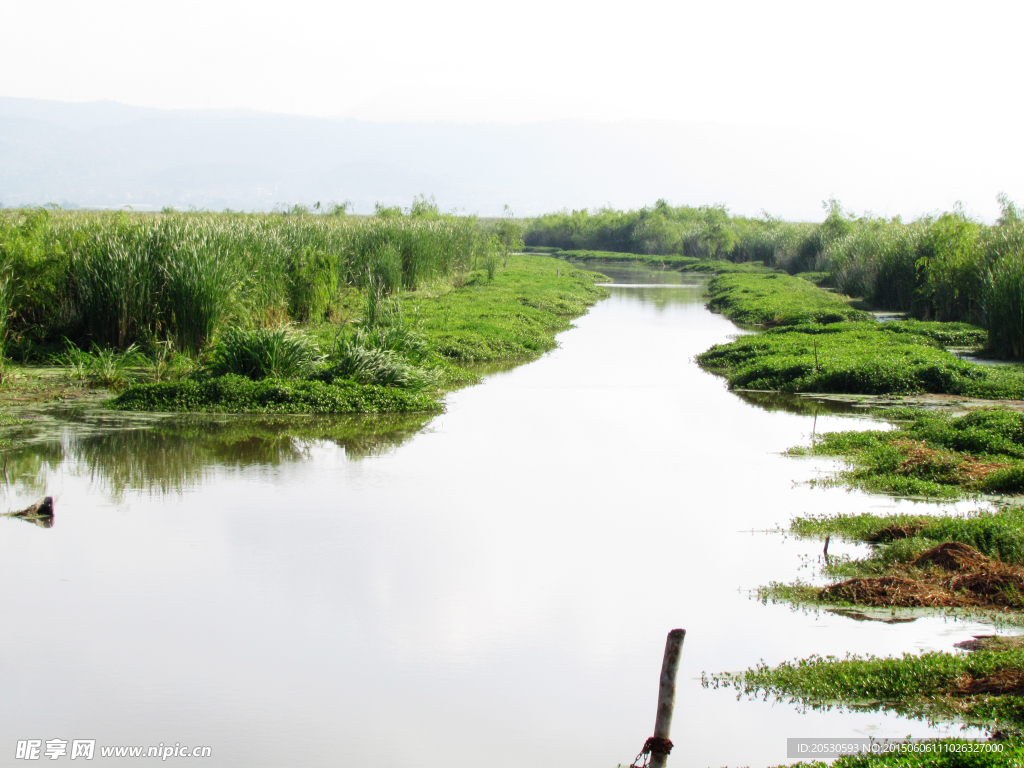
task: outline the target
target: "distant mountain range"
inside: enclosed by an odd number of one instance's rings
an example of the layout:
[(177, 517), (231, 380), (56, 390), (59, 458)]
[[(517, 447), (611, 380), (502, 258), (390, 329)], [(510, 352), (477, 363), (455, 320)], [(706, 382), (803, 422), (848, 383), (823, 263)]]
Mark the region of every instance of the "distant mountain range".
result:
[(958, 147), (941, 136), (879, 129), (871, 134), (776, 127), (736, 126), (705, 123), (566, 121), (517, 125), (428, 123), (380, 123), (237, 111), (170, 111), (128, 106), (111, 102), (69, 103), (0, 97), (0, 204), (7, 206), (56, 203), (64, 206), (203, 209), (270, 210), (276, 206), (351, 201), (357, 212), (372, 212), (375, 202), (407, 206), (416, 194), (435, 195), (441, 209), (495, 216), (506, 203), (520, 216), (567, 208), (638, 207), (664, 197), (674, 204), (726, 203), (734, 212), (755, 215), (762, 209), (787, 218), (821, 218), (820, 200), (835, 195), (846, 205), (885, 214), (913, 215), (950, 206), (958, 199), (989, 215), (997, 192), (1024, 192), (1022, 156), (994, 138), (991, 146)]

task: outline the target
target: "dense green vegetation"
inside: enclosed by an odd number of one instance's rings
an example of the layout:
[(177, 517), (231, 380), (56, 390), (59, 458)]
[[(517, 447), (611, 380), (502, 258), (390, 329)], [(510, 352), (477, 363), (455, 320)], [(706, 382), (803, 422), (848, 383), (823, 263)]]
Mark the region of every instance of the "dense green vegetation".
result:
[(596, 280), (608, 280), (598, 273), (585, 271), (541, 257), (510, 256), (507, 268), (488, 281), (482, 273), (471, 274), (462, 286), (452, 291), (435, 295), (428, 291), (403, 295), (401, 301), (405, 316), (416, 320), (418, 329), (430, 347), (446, 359), (461, 362), (482, 362), (528, 358), (555, 348), (555, 334), (569, 328), (572, 319), (585, 313), (588, 307), (607, 294), (607, 290), (594, 284)]
[(957, 417), (942, 413), (905, 409), (889, 414), (896, 421), (895, 429), (888, 431), (850, 431), (826, 433), (816, 436), (810, 448), (793, 450), (817, 455), (839, 456), (848, 460), (853, 467), (840, 475), (843, 481), (866, 490), (914, 496), (957, 497), (971, 492), (1016, 494), (1024, 492), (1024, 414), (1002, 409), (981, 410)]
[(699, 364), (726, 376), (731, 387), (792, 392), (872, 394), (940, 393), (992, 399), (1024, 398), (1024, 371), (1015, 366), (987, 366), (965, 361), (946, 351), (945, 347), (981, 346), (988, 337), (984, 330), (968, 324), (913, 321), (875, 323), (871, 315), (851, 307), (848, 300), (801, 279), (782, 275), (721, 275), (709, 283), (710, 306), (738, 322), (774, 326), (762, 333), (715, 346), (697, 357)]
[(0, 213), (0, 350), (17, 359), (65, 365), (70, 377), (88, 385), (126, 391), (115, 401), (118, 408), (268, 412), (370, 412), (436, 409), (440, 392), (475, 379), (452, 362), (525, 358), (554, 347), (554, 336), (605, 292), (593, 285), (594, 277), (570, 266), (556, 271), (545, 258), (512, 256), (521, 245), (521, 225), (510, 216), (487, 222), (441, 213), (431, 199), (419, 198), (408, 211), (381, 207), (373, 218), (346, 216), (343, 208), (321, 216), (297, 209), (284, 215), (6, 211)]
[(563, 212), (539, 217), (529, 222), (525, 235), (526, 245), (669, 256), (722, 259), (739, 263), (757, 261), (792, 274), (812, 273), (814, 283), (827, 283), (845, 294), (865, 299), (879, 308), (910, 313), (916, 319), (971, 322), (988, 330), (990, 353), (1017, 359), (1024, 357), (1024, 221), (1013, 202), (1001, 195), (1002, 215), (993, 226), (976, 222), (959, 209), (905, 223), (898, 218), (856, 217), (834, 200), (826, 202), (827, 217), (819, 224), (784, 222), (767, 216), (757, 219), (729, 215), (722, 206), (673, 207), (661, 200), (653, 207), (625, 212), (609, 210)]
[(386, 299), (368, 291), (361, 317), (354, 323), (324, 324), (302, 331), (281, 327), (245, 329), (230, 326), (212, 344), (201, 365), (160, 381), (136, 382), (114, 401), (115, 407), (132, 410), (285, 413), (339, 413), (437, 410), (437, 396), (447, 389), (476, 379), (453, 363), (524, 359), (555, 347), (555, 333), (570, 327), (570, 321), (607, 292), (593, 283), (601, 276), (570, 267), (559, 269), (544, 257), (512, 256), (492, 280), (484, 270), (460, 276), (459, 285), (435, 283), (429, 289), (402, 292)]
[(940, 543), (957, 542), (969, 545), (986, 556), (1011, 564), (1024, 565), (1024, 507), (1011, 507), (995, 510), (977, 510), (960, 516), (902, 515), (877, 515), (871, 514), (806, 516), (794, 518), (789, 531), (800, 537), (822, 539), (829, 536), (875, 545), (876, 564), (884, 565), (888, 562), (910, 562), (922, 552)]
[(807, 281), (785, 275), (722, 275), (709, 283), (710, 308), (739, 323), (767, 325), (793, 325), (803, 323), (833, 323), (841, 321), (870, 321), (874, 318), (868, 313), (854, 309), (846, 298), (820, 289)]
[(813, 231), (815, 227), (809, 224), (789, 224), (767, 217), (756, 219), (730, 216), (724, 206), (673, 207), (660, 199), (654, 207), (631, 211), (618, 211), (606, 208), (593, 213), (583, 210), (543, 215), (528, 222), (523, 238), (527, 246), (545, 246), (568, 250), (582, 249), (652, 255), (677, 255), (698, 258), (718, 258), (736, 262), (761, 261), (774, 266), (796, 239)]
[(18, 358), (32, 358), (41, 346), (68, 338), (85, 348), (94, 345), (126, 349), (135, 343), (146, 350), (159, 342), (171, 341), (179, 351), (195, 355), (226, 325), (273, 326), (286, 321), (312, 323), (345, 316), (353, 288), (384, 295), (421, 286), (500, 261), (504, 243), (472, 218), (441, 215), (435, 208), (420, 206), (411, 216), (392, 215), (363, 218), (324, 215), (148, 214), (12, 210), (0, 213), (0, 313), (8, 321), (6, 352)]

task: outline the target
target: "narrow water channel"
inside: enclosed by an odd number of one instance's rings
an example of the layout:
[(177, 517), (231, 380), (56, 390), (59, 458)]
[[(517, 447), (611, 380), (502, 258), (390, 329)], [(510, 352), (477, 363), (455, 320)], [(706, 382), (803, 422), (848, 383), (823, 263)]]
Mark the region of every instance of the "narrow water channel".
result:
[[(487, 376), (484, 383), (449, 395), (447, 411), (424, 425), (414, 418), (380, 441), (346, 437), (348, 428), (314, 423), (301, 438), (275, 437), (273, 424), (178, 422), (111, 422), (80, 414), (50, 414), (51, 435), (13, 458), (4, 506), (18, 509), (45, 491), (56, 498), (57, 522), (51, 530), (0, 518), (0, 593), (1, 765), (14, 765), (16, 739), (96, 739), (99, 745), (211, 745), (209, 765), (246, 767), (375, 765), (402, 768), (613, 766), (630, 762), (651, 732), (664, 636), (672, 627), (686, 627), (671, 764), (691, 766), (775, 765), (786, 761), (786, 737), (938, 734), (921, 723), (873, 713), (800, 712), (792, 704), (737, 700), (733, 692), (702, 689), (700, 675), (809, 655), (949, 649), (981, 628), (931, 617), (897, 625), (796, 612), (750, 598), (758, 585), (809, 577), (821, 545), (763, 532), (799, 514), (891, 510), (910, 503), (805, 484), (835, 467), (829, 460), (787, 458), (780, 453), (820, 430), (875, 425), (855, 416), (769, 409), (743, 399), (693, 363), (692, 356), (738, 332), (730, 322), (704, 309), (701, 284), (651, 285), (664, 276), (616, 273), (610, 296), (559, 338), (559, 349), (530, 364)], [(97, 755), (92, 765), (126, 765)]]

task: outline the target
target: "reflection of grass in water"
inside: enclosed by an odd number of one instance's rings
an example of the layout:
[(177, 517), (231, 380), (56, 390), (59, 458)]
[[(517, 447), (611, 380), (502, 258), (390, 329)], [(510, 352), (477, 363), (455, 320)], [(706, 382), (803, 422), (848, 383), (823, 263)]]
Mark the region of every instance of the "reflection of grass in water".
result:
[(737, 390), (732, 393), (742, 400), (770, 412), (778, 411), (809, 416), (823, 416), (841, 414), (855, 414), (862, 417), (870, 415), (863, 408), (854, 403), (831, 400), (824, 400), (787, 393), (764, 391)]
[(6, 451), (0, 463), (4, 463), (6, 475), (5, 488), (23, 497), (40, 496), (45, 495), (49, 474), (65, 460), (65, 452), (61, 443), (49, 443), (26, 448), (12, 448)]
[(198, 416), (168, 418), (146, 429), (113, 430), (73, 437), (63, 449), (59, 443), (32, 444), (10, 452), (8, 470), (12, 480), (27, 490), (44, 492), (47, 473), (68, 459), (79, 463), (82, 471), (117, 496), (129, 489), (153, 490), (162, 493), (185, 490), (202, 482), (215, 467), (275, 466), (304, 459), (316, 442), (327, 442), (342, 447), (350, 460), (379, 455), (413, 437), (433, 417), (427, 413), (357, 416), (313, 416), (303, 417), (247, 416), (214, 418)]

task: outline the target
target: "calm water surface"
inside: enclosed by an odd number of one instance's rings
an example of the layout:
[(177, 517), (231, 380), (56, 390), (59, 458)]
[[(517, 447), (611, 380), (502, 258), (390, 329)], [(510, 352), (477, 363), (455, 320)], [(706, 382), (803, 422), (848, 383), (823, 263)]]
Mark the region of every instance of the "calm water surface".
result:
[(687, 766), (770, 765), (785, 762), (786, 737), (934, 734), (922, 723), (868, 713), (800, 713), (793, 705), (735, 699), (735, 693), (702, 689), (699, 675), (807, 655), (947, 649), (982, 628), (931, 617), (896, 626), (761, 604), (749, 595), (759, 584), (814, 575), (801, 564), (822, 546), (761, 532), (800, 514), (896, 510), (909, 503), (804, 484), (835, 467), (830, 461), (780, 456), (816, 430), (878, 426), (862, 418), (771, 410), (746, 401), (692, 363), (692, 356), (738, 332), (733, 324), (703, 308), (700, 284), (656, 286), (656, 276), (613, 272), (613, 289), (548, 355), (449, 396), (446, 414), (389, 425), (399, 433), (382, 441), (354, 438), (351, 423), (305, 422), (305, 438), (275, 437), (274, 424), (255, 420), (140, 422), (127, 432), (82, 414), (13, 459), (6, 508), (23, 506), (45, 491), (56, 497), (57, 523), (51, 530), (0, 518), (1, 633), (0, 765), (13, 765), (16, 739), (96, 739), (100, 745), (210, 744), (214, 766), (380, 766), (439, 768), (470, 766), (608, 766), (630, 762), (652, 730), (658, 677), (666, 630), (686, 627), (671, 762)]

